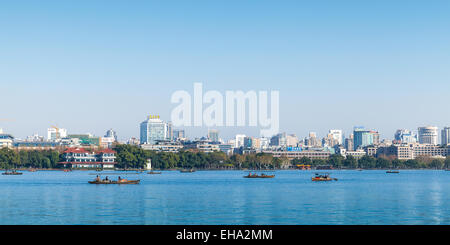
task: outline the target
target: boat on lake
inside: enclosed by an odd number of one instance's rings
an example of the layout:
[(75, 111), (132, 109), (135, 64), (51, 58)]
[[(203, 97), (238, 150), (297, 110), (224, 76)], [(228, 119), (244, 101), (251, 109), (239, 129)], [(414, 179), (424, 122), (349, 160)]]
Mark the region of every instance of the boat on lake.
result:
[(109, 180), (109, 181), (102, 180), (100, 181), (89, 181), (90, 184), (139, 184), (140, 182), (140, 180), (129, 180), (117, 181), (113, 181)]
[(193, 169), (183, 169), (185, 170), (180, 170), (181, 173), (192, 173), (197, 171)]
[(24, 173), (18, 172), (15, 170), (10, 171), (6, 170), (3, 174), (2, 172), (2, 175), (21, 175)]
[(274, 175), (270, 175), (262, 173), (258, 175), (259, 174), (253, 173), (254, 174), (250, 173), (247, 175), (242, 177), (247, 178), (273, 178), (276, 176)]
[(162, 174), (162, 172), (149, 171), (149, 172), (146, 173), (148, 174)]
[(386, 171), (386, 173), (399, 173), (399, 171), (397, 170), (390, 170)]
[(91, 181), (89, 181), (89, 184), (139, 184), (140, 182), (140, 180), (133, 180), (121, 179), (120, 176), (119, 176), (117, 181), (109, 180), (107, 176), (106, 179), (101, 180), (99, 176), (97, 176), (97, 178), (95, 180)]
[(334, 181), (332, 180), (336, 181), (339, 179), (335, 178), (331, 178), (328, 173), (326, 173), (322, 174), (316, 173), (314, 177), (312, 177), (312, 181)]
[(31, 168), (27, 171), (32, 172), (36, 172), (37, 170), (33, 168)]

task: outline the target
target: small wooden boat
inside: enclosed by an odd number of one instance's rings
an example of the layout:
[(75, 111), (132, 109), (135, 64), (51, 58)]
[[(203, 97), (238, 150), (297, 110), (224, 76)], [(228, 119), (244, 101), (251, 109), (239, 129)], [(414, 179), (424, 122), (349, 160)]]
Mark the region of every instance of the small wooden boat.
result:
[(4, 175), (20, 175), (24, 174), (20, 172), (16, 172), (15, 170), (11, 171), (7, 171), (1, 174)]
[(162, 174), (162, 172), (161, 172), (149, 171), (151, 172), (147, 172), (147, 174)]
[(72, 170), (70, 169), (65, 169), (62, 171), (67, 172), (72, 172)]
[(181, 173), (192, 173), (197, 171), (193, 169), (192, 169), (188, 170), (180, 170)]
[(330, 174), (321, 174), (317, 173), (316, 172), (315, 177), (312, 177), (312, 181), (334, 181), (332, 180), (336, 181), (339, 179), (335, 178), (332, 178), (328, 175)]
[(27, 171), (31, 172), (36, 172), (37, 170), (32, 168)]
[(399, 173), (399, 171), (397, 170), (390, 170), (386, 171), (386, 173)]
[(127, 180), (117, 181), (105, 180), (101, 180), (99, 181), (89, 181), (90, 184), (139, 184), (140, 182), (140, 180)]
[(273, 178), (276, 176), (274, 175), (267, 175), (263, 173), (259, 175), (258, 174), (254, 174), (250, 173), (247, 175), (242, 177), (247, 178)]

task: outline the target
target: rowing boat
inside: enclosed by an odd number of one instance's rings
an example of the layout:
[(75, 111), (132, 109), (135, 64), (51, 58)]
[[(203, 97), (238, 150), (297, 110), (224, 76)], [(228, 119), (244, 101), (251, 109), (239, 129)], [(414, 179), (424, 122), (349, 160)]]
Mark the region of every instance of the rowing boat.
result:
[(115, 181), (107, 181), (101, 180), (103, 181), (89, 181), (90, 184), (139, 184), (140, 182), (140, 180), (131, 180)]

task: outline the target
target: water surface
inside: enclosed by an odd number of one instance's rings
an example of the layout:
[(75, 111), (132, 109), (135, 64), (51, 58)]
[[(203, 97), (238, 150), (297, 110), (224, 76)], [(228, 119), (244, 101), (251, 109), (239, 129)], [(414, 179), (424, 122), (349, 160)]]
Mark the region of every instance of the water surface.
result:
[[(275, 179), (244, 179), (244, 171), (198, 171), (194, 173), (180, 173), (176, 171), (163, 171), (162, 175), (135, 174), (121, 175), (129, 179), (141, 179), (141, 185), (93, 185), (86, 183), (95, 177), (96, 171), (76, 171), (69, 173), (54, 171), (25, 172), (20, 176), (0, 176), (0, 225), (53, 224), (66, 224), (85, 225), (90, 224), (157, 225), (174, 224), (252, 224), (256, 225), (273, 224), (369, 224), (373, 225), (392, 224), (450, 224), (450, 171), (406, 170), (398, 174), (387, 174), (383, 171), (348, 171), (330, 171), (333, 177), (339, 178), (338, 182), (311, 182), (314, 171), (276, 171)], [(115, 179), (118, 175), (109, 175), (109, 179)]]

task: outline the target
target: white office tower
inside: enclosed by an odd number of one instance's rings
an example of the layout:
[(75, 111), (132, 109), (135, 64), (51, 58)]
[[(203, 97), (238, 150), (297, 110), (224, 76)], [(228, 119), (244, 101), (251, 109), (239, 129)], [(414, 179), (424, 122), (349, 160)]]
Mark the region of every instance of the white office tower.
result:
[(243, 146), (244, 146), (244, 141), (246, 137), (246, 135), (242, 134), (238, 134), (237, 136), (236, 134), (235, 141), (235, 148), (239, 148)]
[(159, 141), (163, 141), (170, 140), (172, 136), (171, 128), (172, 128), (170, 123), (167, 123), (163, 121), (158, 117), (160, 116), (149, 116), (147, 120), (146, 120), (140, 124), (140, 143), (143, 144), (155, 144)]
[(343, 143), (343, 131), (341, 130), (335, 129), (331, 129), (333, 130), (329, 130), (329, 134), (331, 135), (334, 140), (336, 140), (339, 145), (342, 145)]
[(433, 126), (427, 126), (425, 127), (419, 127), (418, 130), (418, 134), (419, 142), (420, 144), (424, 144), (437, 145), (438, 143), (438, 128)]
[(50, 128), (48, 128), (47, 133), (47, 140), (50, 141), (59, 141), (63, 138), (66, 138), (67, 136), (67, 130), (62, 128), (58, 128), (58, 127), (53, 126)]
[(446, 127), (442, 130), (441, 135), (441, 139), (442, 145), (449, 145), (450, 143), (450, 127)]

